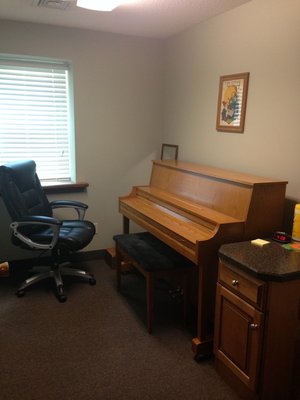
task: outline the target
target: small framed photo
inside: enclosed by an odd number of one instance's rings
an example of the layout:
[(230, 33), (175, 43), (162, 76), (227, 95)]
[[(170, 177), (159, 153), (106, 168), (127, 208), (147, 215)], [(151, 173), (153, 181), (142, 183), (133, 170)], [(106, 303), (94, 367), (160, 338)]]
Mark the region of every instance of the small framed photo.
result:
[(240, 133), (244, 132), (245, 117), (248, 91), (249, 72), (224, 76), (220, 77), (218, 101), (216, 129), (219, 131)]
[(177, 160), (178, 158), (178, 145), (168, 144), (162, 144), (161, 153), (161, 160)]

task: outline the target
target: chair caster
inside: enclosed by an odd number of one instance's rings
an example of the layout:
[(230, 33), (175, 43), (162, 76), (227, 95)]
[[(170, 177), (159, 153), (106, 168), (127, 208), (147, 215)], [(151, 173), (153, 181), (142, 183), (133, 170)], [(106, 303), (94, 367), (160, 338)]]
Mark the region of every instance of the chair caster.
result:
[(18, 289), (16, 293), (17, 297), (23, 297), (25, 294), (25, 290), (21, 289)]
[(58, 295), (59, 302), (63, 303), (66, 302), (67, 298), (65, 295), (60, 295), (59, 297)]
[(90, 286), (91, 285), (95, 285), (96, 283), (96, 279), (94, 278), (90, 278), (89, 281)]
[(67, 300), (66, 294), (65, 296), (63, 289), (63, 286), (61, 285), (62, 286), (58, 286), (57, 289), (57, 295), (59, 302), (63, 303), (64, 302)]

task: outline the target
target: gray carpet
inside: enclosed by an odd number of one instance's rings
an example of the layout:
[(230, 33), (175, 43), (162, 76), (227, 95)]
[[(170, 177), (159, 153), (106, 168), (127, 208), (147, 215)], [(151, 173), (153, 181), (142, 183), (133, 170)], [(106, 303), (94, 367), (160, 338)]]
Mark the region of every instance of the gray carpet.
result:
[(102, 261), (97, 260), (86, 264), (88, 270), (94, 273), (98, 283), (94, 286), (77, 282), (67, 282), (66, 291), (68, 298), (67, 303), (58, 303), (51, 286), (41, 285), (32, 289), (22, 298), (17, 298), (14, 294), (16, 283), (10, 279), (0, 278), (0, 361), (0, 400), (109, 400), (122, 399), (135, 400), (181, 399), (198, 400), (237, 400), (238, 398), (225, 382), (220, 378), (214, 369), (212, 360), (207, 360), (200, 363), (194, 361), (191, 346), (193, 324), (187, 328), (182, 327), (181, 303), (178, 298), (173, 298), (162, 284), (156, 291), (156, 304), (153, 336), (147, 333), (145, 325), (145, 313), (144, 282), (142, 278), (133, 274), (125, 276), (122, 296), (116, 291), (115, 272)]

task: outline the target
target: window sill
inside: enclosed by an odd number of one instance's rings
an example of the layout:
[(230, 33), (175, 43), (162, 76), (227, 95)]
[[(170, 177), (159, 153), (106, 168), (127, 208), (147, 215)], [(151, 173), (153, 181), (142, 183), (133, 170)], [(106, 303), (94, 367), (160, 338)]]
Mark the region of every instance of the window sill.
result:
[(88, 183), (84, 182), (79, 183), (69, 182), (57, 182), (53, 183), (45, 182), (41, 182), (42, 186), (46, 194), (64, 193), (79, 192), (84, 192), (89, 185)]

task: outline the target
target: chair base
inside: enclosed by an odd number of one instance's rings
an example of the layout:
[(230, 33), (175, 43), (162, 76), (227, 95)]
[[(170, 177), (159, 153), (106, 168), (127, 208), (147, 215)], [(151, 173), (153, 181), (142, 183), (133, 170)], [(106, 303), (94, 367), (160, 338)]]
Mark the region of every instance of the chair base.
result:
[(59, 266), (59, 267), (52, 269), (48, 267), (43, 268), (44, 271), (37, 274), (25, 280), (18, 289), (16, 293), (17, 297), (23, 297), (27, 289), (41, 281), (49, 279), (53, 279), (55, 284), (56, 290), (56, 294), (60, 302), (66, 302), (67, 298), (64, 292), (63, 280), (62, 277), (67, 276), (80, 277), (83, 281), (93, 285), (97, 283), (93, 275), (83, 270), (73, 269), (75, 268), (64, 266)]

